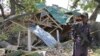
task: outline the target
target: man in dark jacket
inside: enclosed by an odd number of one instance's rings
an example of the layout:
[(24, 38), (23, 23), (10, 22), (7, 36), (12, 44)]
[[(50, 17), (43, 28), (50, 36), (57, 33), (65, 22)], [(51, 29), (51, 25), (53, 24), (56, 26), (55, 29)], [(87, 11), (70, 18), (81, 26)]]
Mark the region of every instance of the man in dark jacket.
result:
[(86, 22), (88, 22), (88, 14), (86, 13), (83, 14), (76, 17), (75, 18), (75, 23), (72, 28), (73, 30), (72, 29), (72, 34), (74, 41), (74, 47), (73, 56), (87, 56), (88, 52), (88, 47), (91, 42), (92, 38), (90, 36), (90, 25)]

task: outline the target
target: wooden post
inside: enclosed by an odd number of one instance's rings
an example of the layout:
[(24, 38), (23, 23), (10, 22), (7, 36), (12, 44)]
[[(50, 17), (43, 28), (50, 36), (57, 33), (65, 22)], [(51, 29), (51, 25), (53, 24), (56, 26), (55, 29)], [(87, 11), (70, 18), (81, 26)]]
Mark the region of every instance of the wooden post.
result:
[(59, 34), (59, 30), (56, 30), (57, 36), (57, 41), (60, 42), (59, 38), (60, 38)]
[(32, 47), (31, 42), (31, 33), (29, 27), (28, 30), (28, 51), (29, 51), (33, 50), (30, 48)]

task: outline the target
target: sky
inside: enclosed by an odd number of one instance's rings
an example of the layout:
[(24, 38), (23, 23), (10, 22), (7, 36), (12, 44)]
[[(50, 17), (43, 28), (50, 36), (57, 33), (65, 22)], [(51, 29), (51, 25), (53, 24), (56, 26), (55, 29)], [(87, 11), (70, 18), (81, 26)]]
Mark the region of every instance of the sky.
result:
[[(63, 7), (63, 8), (68, 8), (68, 6), (67, 5), (69, 5), (69, 3), (68, 2), (70, 2), (70, 0), (46, 0), (46, 5), (48, 5), (51, 6), (53, 4), (59, 5), (60, 7)], [(70, 3), (70, 4), (72, 4)]]
[[(60, 6), (58, 7), (62, 7), (68, 9), (69, 9), (69, 8), (72, 4), (73, 3), (69, 0), (46, 0), (46, 5), (48, 6), (52, 6), (54, 4)], [(100, 16), (100, 13), (97, 17), (96, 22), (100, 22), (100, 18), (99, 20)], [(80, 9), (81, 14), (83, 11), (79, 6), (78, 9)], [(91, 15), (91, 13), (88, 14)]]
[[(0, 0), (0, 3), (4, 9), (4, 13), (5, 15), (9, 15), (11, 11), (10, 7), (9, 7), (10, 5), (7, 2), (9, 2), (10, 3), (10, 0)], [(0, 11), (0, 16), (2, 14), (1, 11)], [(2, 10), (0, 9), (0, 10)]]

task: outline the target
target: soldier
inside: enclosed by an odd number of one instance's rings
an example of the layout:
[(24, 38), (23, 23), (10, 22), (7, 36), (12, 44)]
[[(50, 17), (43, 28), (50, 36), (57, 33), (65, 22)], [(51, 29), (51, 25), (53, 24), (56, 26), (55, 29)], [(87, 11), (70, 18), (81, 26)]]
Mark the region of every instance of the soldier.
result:
[(92, 38), (90, 36), (90, 27), (88, 23), (87, 24), (88, 20), (88, 15), (89, 14), (85, 13), (80, 15), (76, 17), (75, 18), (75, 22), (74, 20), (75, 24), (72, 26), (72, 34), (74, 41), (74, 47), (73, 56), (87, 56), (88, 52), (88, 47), (91, 42)]

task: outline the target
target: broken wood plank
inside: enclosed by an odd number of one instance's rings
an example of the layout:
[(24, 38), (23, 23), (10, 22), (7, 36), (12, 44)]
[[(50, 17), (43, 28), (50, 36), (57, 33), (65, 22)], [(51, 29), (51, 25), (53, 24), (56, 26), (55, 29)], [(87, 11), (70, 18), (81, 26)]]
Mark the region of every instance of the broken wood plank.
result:
[(34, 46), (38, 45), (37, 44), (41, 42), (41, 40), (38, 41), (38, 42), (33, 45)]
[(51, 32), (50, 30), (50, 33), (54, 32), (57, 28), (58, 27), (54, 28)]

